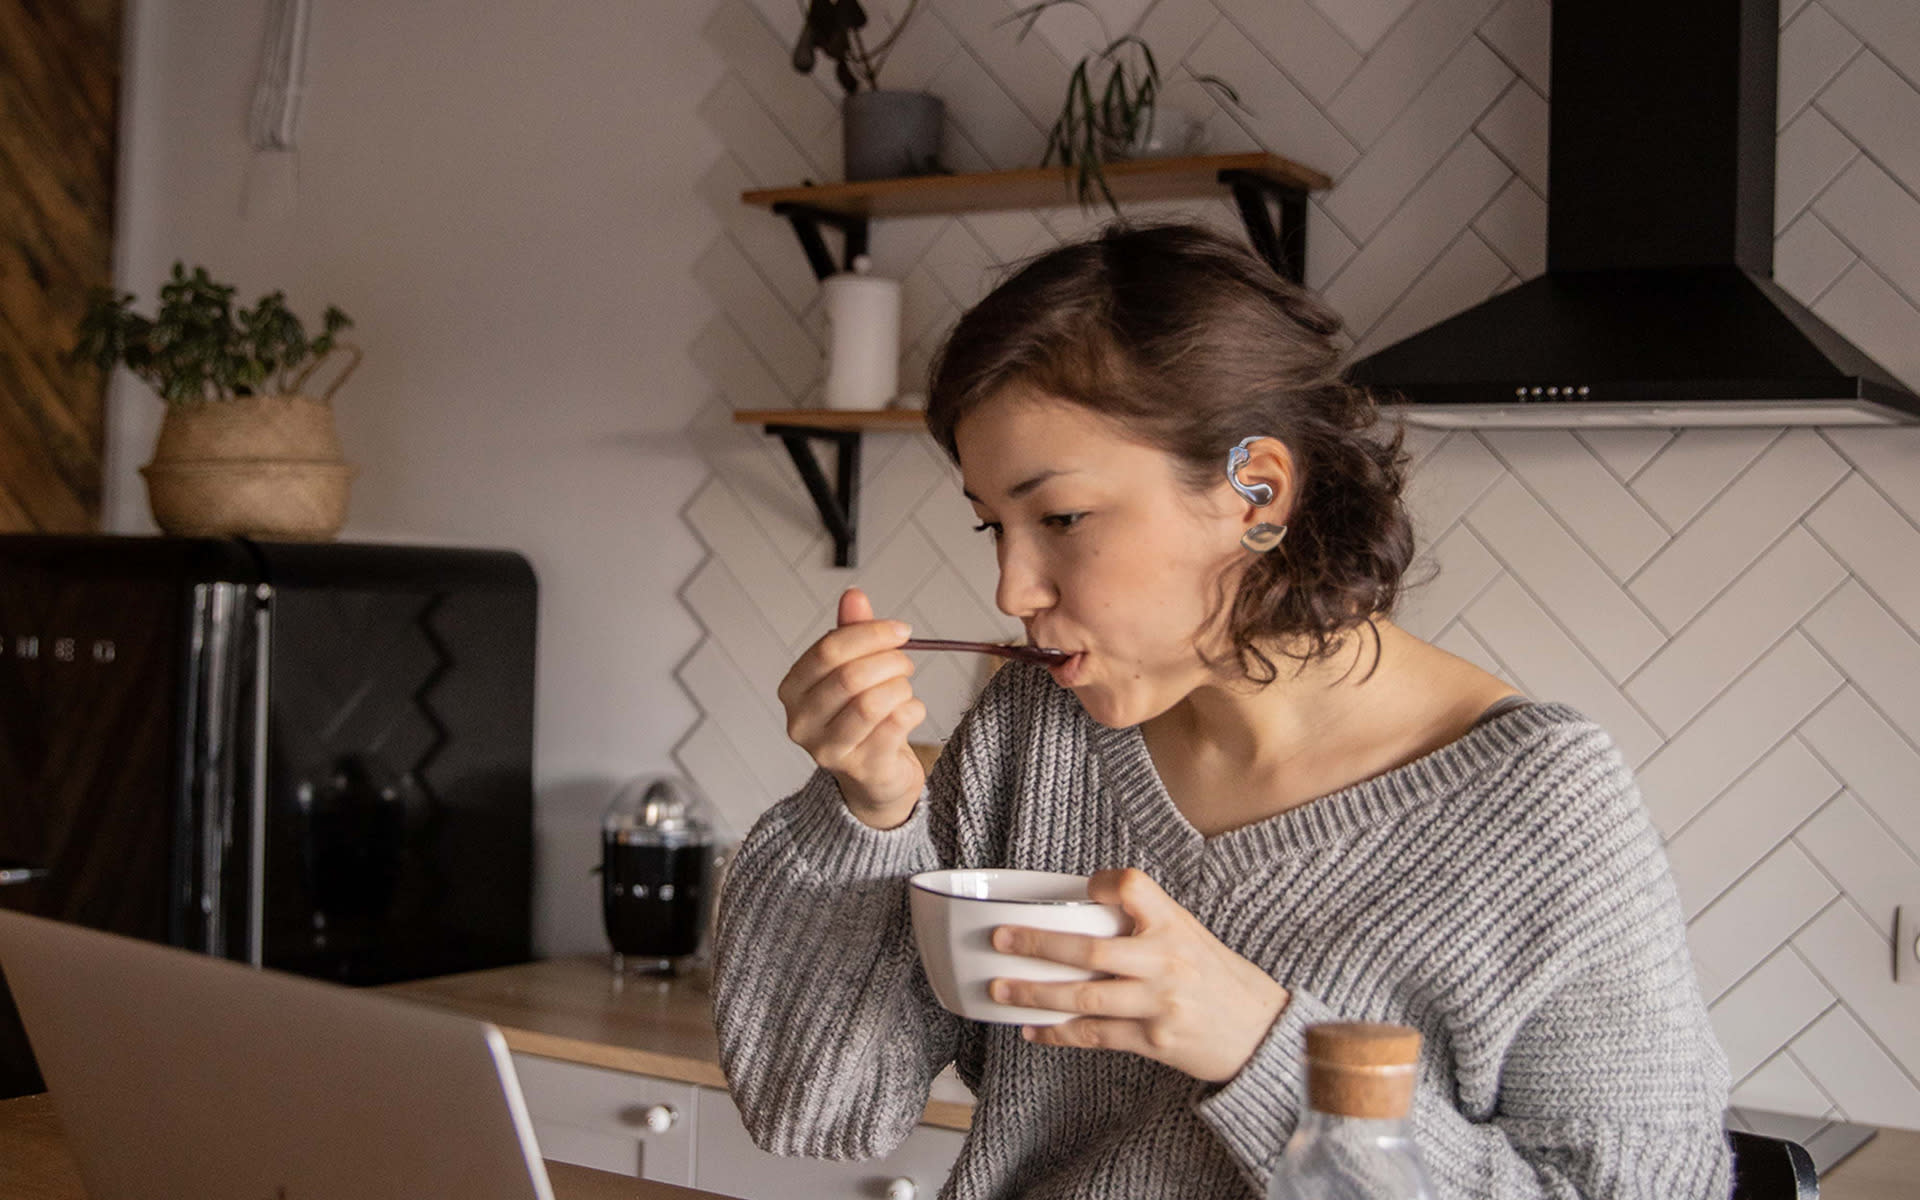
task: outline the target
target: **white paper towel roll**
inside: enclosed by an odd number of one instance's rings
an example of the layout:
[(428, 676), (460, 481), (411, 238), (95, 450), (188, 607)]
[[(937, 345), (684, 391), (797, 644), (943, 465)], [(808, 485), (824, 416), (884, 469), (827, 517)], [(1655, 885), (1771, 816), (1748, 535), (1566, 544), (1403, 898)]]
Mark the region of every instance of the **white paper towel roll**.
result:
[(822, 285), (831, 334), (825, 401), (833, 409), (877, 409), (886, 407), (898, 391), (898, 368), (901, 315), (901, 286), (898, 281), (869, 275), (867, 258), (856, 258), (853, 271), (830, 276)]

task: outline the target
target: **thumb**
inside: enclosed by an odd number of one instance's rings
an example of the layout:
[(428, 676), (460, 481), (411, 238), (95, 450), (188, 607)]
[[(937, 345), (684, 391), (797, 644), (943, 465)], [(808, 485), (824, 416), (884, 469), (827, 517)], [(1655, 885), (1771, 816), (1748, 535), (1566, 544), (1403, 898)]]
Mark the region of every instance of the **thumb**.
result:
[(1168, 915), (1168, 910), (1183, 911), (1149, 874), (1136, 868), (1101, 870), (1089, 877), (1088, 897), (1098, 903), (1117, 906), (1133, 921), (1134, 933), (1138, 934)]
[(871, 602), (864, 592), (858, 588), (849, 588), (841, 596), (838, 607), (838, 625), (841, 626), (874, 620), (874, 614)]

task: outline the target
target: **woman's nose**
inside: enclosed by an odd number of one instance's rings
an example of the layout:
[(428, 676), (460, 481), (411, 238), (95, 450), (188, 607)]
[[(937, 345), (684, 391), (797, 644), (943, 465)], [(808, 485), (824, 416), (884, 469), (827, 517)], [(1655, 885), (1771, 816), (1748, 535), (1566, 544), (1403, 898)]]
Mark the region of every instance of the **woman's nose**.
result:
[(1056, 593), (1030, 552), (1003, 540), (999, 557), (999, 578), (996, 590), (996, 605), (1003, 613), (1025, 621), (1053, 604)]

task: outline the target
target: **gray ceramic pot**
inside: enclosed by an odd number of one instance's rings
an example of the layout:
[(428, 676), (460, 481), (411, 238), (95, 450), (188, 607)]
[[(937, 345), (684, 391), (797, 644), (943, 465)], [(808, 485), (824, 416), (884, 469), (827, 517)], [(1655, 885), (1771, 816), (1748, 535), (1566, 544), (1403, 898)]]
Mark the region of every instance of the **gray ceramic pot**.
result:
[(945, 105), (939, 98), (921, 92), (883, 90), (854, 92), (842, 100), (845, 179), (854, 181), (928, 174), (938, 167)]

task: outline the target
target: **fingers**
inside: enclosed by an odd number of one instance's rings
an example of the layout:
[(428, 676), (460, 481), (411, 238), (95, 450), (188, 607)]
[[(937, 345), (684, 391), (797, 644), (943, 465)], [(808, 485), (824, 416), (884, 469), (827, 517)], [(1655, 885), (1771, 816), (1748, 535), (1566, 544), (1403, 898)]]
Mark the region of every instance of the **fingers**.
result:
[(1127, 937), (1101, 937), (1016, 926), (1000, 926), (993, 931), (992, 946), (1002, 952), (1051, 961), (1109, 975), (1136, 977), (1146, 977), (1159, 972), (1159, 956), (1150, 949)]
[(1072, 982), (1042, 982), (1012, 979), (996, 979), (990, 984), (989, 994), (998, 1003), (1094, 1016), (1130, 1019), (1150, 1018), (1158, 1014), (1164, 1003), (1154, 986), (1138, 979), (1102, 979)]
[(817, 731), (803, 730), (793, 739), (809, 749), (816, 761), (830, 769), (840, 769), (870, 756), (888, 755), (904, 745), (909, 732), (927, 718), (925, 704), (914, 695), (909, 680), (898, 676), (861, 691), (849, 698)]
[(1141, 1020), (1084, 1016), (1051, 1026), (1022, 1026), (1022, 1035), (1026, 1040), (1043, 1045), (1124, 1051), (1152, 1058), (1159, 1058), (1159, 1040), (1152, 1026)]

